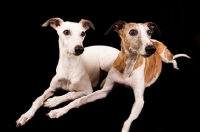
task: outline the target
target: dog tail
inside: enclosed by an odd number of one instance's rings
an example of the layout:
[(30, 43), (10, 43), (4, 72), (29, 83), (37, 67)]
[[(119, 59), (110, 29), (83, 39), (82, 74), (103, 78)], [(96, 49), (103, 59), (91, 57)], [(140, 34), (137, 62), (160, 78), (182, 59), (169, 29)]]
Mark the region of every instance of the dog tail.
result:
[(177, 63), (175, 59), (179, 57), (185, 57), (190, 59), (192, 57), (187, 56), (189, 55), (183, 54), (177, 54), (173, 56), (173, 60), (170, 61), (170, 63), (172, 63), (174, 68), (178, 70), (179, 70), (178, 65), (177, 67)]
[(181, 57), (185, 57), (190, 59), (192, 57), (187, 56), (189, 55), (183, 54), (177, 54), (173, 56), (173, 60), (174, 59)]

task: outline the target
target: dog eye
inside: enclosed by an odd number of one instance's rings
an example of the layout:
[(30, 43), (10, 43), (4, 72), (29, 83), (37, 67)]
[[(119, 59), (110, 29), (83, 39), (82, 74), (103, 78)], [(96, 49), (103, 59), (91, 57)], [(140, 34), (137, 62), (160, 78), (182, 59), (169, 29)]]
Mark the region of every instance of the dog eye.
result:
[(152, 31), (151, 30), (147, 30), (147, 33), (149, 36), (152, 35)]
[(138, 33), (137, 30), (132, 29), (133, 30), (130, 30), (129, 34), (132, 36), (138, 35), (136, 34)]
[(69, 30), (65, 30), (62, 32), (66, 35), (69, 35), (70, 31)]
[(84, 37), (86, 33), (83, 31), (81, 34), (82, 37)]

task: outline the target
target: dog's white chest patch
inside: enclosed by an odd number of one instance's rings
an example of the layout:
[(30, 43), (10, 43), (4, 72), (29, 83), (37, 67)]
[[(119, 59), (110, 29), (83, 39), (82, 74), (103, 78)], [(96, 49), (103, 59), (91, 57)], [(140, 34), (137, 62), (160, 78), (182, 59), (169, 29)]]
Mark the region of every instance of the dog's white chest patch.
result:
[(128, 86), (137, 87), (137, 85), (144, 85), (144, 68), (145, 64), (144, 62), (141, 66), (134, 70), (133, 69), (132, 67), (131, 70), (129, 72), (122, 74), (122, 80), (123, 84)]

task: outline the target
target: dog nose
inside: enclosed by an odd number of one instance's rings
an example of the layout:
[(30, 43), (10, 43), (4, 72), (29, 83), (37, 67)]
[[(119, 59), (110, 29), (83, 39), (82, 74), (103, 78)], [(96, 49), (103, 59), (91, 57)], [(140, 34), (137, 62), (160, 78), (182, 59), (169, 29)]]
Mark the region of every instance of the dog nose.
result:
[(79, 55), (83, 53), (84, 49), (82, 46), (79, 45), (75, 47), (75, 51), (76, 55)]
[(152, 45), (145, 47), (145, 50), (147, 54), (154, 54), (156, 50), (156, 47)]

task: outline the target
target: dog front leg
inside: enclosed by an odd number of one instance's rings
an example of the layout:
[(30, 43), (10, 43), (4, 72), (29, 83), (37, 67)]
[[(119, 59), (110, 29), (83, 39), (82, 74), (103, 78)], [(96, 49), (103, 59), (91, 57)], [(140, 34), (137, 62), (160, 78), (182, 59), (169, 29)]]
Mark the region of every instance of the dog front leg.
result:
[[(52, 98), (50, 98), (46, 101), (44, 103), (44, 107), (48, 107), (51, 108), (56, 106), (64, 102), (70, 101), (75, 99), (81, 97), (90, 93), (92, 93), (92, 91), (90, 92), (80, 91), (82, 92), (68, 92), (68, 93), (61, 96), (56, 96)], [(51, 112), (47, 115), (52, 115), (50, 114)]]
[(139, 115), (143, 107), (144, 103), (143, 96), (144, 90), (143, 88), (141, 89), (135, 89), (134, 91), (135, 101), (132, 108), (131, 113), (128, 118), (124, 123), (122, 130), (122, 132), (129, 132), (132, 121), (136, 119)]
[(75, 108), (77, 108), (81, 106), (90, 102), (92, 102), (99, 99), (105, 98), (112, 89), (114, 84), (114, 82), (109, 82), (107, 79), (106, 82), (103, 88), (102, 89), (92, 93), (86, 96), (81, 97), (71, 102), (66, 106), (58, 109), (53, 110), (48, 113), (48, 116), (51, 118), (58, 118), (63, 115), (67, 113), (70, 109)]
[[(47, 107), (51, 108), (56, 106), (64, 102), (65, 102), (77, 99), (78, 98), (89, 94), (93, 92), (93, 88), (92, 87), (88, 76), (84, 76), (81, 78), (74, 78), (73, 82), (71, 79), (71, 85), (68, 86), (66, 85), (62, 87), (65, 89), (71, 90), (68, 93), (61, 96), (56, 96), (52, 98), (50, 98), (46, 101), (44, 102), (44, 106)], [(51, 115), (50, 113), (46, 115)], [(82, 79), (83, 77), (84, 79), (84, 80)]]
[(57, 87), (58, 86), (57, 81), (55, 75), (51, 82), (50, 87), (40, 96), (33, 102), (31, 107), (30, 108), (26, 113), (22, 114), (20, 118), (16, 121), (16, 127), (22, 126), (29, 120), (33, 117), (38, 108), (40, 108), (43, 104), (44, 101), (51, 96), (52, 96), (55, 91), (55, 90)]

